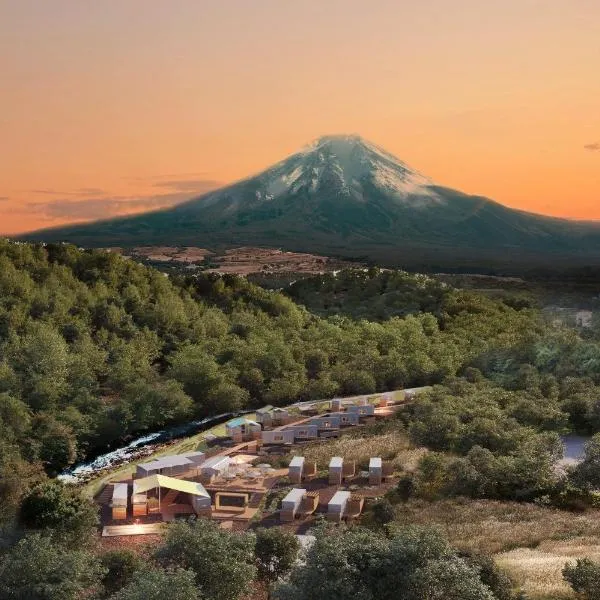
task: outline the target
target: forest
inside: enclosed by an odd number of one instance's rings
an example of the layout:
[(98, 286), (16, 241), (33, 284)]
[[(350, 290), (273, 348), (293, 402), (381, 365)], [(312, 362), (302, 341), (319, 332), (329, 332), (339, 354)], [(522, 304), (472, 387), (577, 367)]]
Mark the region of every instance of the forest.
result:
[[(600, 485), (600, 438), (592, 438), (584, 461), (564, 478), (558, 478), (553, 465), (563, 452), (558, 435), (569, 431), (592, 436), (600, 431), (600, 327), (584, 333), (546, 320), (529, 294), (507, 292), (490, 297), (474, 291), (457, 289), (431, 276), (376, 269), (343, 271), (300, 280), (278, 291), (265, 289), (241, 277), (206, 274), (170, 276), (112, 253), (66, 246), (0, 242), (0, 516), (9, 550), (0, 563), (0, 579), (9, 588), (11, 574), (31, 568), (28, 557), (39, 555), (40, 565), (62, 564), (80, 574), (83, 588), (97, 582), (115, 565), (94, 562), (84, 550), (65, 561), (61, 544), (47, 544), (47, 534), (68, 525), (59, 536), (74, 535), (76, 547), (95, 524), (94, 510), (72, 490), (51, 479), (78, 460), (137, 434), (194, 418), (274, 404), (427, 385), (434, 387), (407, 407), (391, 426), (427, 453), (386, 502), (397, 503), (413, 498), (430, 503), (456, 497), (537, 503), (572, 511), (599, 505), (595, 491)], [(322, 538), (307, 565), (289, 577), (282, 598), (317, 598), (305, 583), (320, 569), (318, 562), (333, 554), (348, 565), (359, 542), (385, 563), (417, 544), (430, 559), (415, 558), (418, 577), (434, 577), (436, 569), (457, 574), (451, 581), (482, 585), (483, 566), (475, 567), (428, 531), (383, 532), (375, 526), (373, 531)], [(151, 577), (165, 590), (175, 578), (184, 590), (196, 582), (188, 597), (197, 598), (198, 567), (168, 557), (184, 550), (181, 542), (166, 540)], [(365, 572), (353, 583), (365, 598), (384, 598)], [(79, 598), (64, 590), (45, 596), (27, 590), (0, 598)], [(254, 537), (240, 551), (251, 569), (257, 568)], [(123, 582), (122, 589), (97, 592), (117, 598), (138, 598)], [(490, 586), (471, 595), (458, 587), (454, 597), (493, 598)], [(177, 536), (218, 536), (192, 527)], [(384, 503), (373, 523), (386, 522)], [(141, 589), (147, 584), (132, 575), (131, 586)], [(207, 594), (207, 598), (235, 598), (239, 595)]]

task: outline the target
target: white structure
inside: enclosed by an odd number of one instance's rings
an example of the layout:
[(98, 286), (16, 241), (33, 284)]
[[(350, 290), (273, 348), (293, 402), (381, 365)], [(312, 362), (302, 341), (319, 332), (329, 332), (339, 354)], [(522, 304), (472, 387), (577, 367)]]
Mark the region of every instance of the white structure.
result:
[(382, 459), (379, 457), (372, 457), (369, 462), (369, 485), (377, 485), (381, 484), (383, 477), (383, 468)]
[(291, 430), (294, 434), (294, 442), (313, 440), (317, 439), (319, 434), (319, 430), (317, 424), (307, 423), (305, 424), (297, 425), (286, 427), (286, 431)]
[(159, 474), (170, 476), (179, 475), (197, 467), (205, 461), (205, 455), (201, 452), (191, 452), (179, 455), (172, 455), (161, 457), (149, 462), (140, 464), (136, 466), (136, 478), (141, 478)]
[(347, 491), (337, 491), (331, 499), (328, 504), (328, 518), (334, 521), (342, 521), (347, 504), (352, 492)]
[(360, 415), (356, 412), (337, 412), (330, 415), (339, 419), (340, 425), (341, 427), (348, 426), (355, 426), (359, 424), (360, 420)]
[(302, 456), (294, 456), (289, 465), (289, 478), (292, 483), (300, 483), (302, 480), (302, 476), (304, 468), (305, 458)]
[(337, 398), (331, 400), (331, 411), (336, 412), (338, 412), (342, 410), (343, 403), (341, 399)]
[(216, 456), (205, 461), (200, 468), (200, 472), (202, 477), (210, 480), (214, 477), (225, 475), (228, 472), (231, 460), (229, 456)]
[(258, 439), (262, 430), (261, 425), (255, 421), (243, 417), (239, 417), (230, 421), (225, 424), (226, 431), (226, 435), (234, 440), (239, 442), (246, 441), (249, 439)]
[(275, 445), (279, 444), (284, 445), (292, 445), (295, 440), (294, 430), (290, 429), (286, 429), (282, 430), (262, 430), (261, 437), (263, 444), (268, 445)]
[(294, 488), (284, 497), (281, 503), (280, 519), (284, 521), (292, 521), (295, 517), (297, 512), (301, 505), (303, 499), (307, 492), (306, 489)]
[(342, 457), (332, 457), (329, 464), (329, 481), (330, 485), (337, 485), (341, 484), (343, 476), (343, 462), (344, 462)]

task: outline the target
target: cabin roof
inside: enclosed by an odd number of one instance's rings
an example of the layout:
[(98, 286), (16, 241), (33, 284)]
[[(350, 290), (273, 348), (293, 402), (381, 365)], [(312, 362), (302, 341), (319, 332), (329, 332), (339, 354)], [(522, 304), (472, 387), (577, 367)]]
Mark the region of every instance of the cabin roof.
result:
[(342, 468), (343, 464), (343, 458), (341, 457), (332, 457), (330, 461), (329, 466), (331, 468)]
[(152, 475), (138, 480), (134, 480), (134, 494), (139, 494), (158, 487), (170, 489), (191, 494), (195, 496), (210, 497), (210, 496), (202, 484), (196, 482), (183, 480), (162, 475)]
[(282, 502), (291, 502), (296, 503), (302, 500), (302, 498), (306, 495), (307, 489), (295, 488), (290, 490), (287, 495), (283, 498)]
[(382, 466), (382, 459), (379, 457), (371, 457), (369, 463), (369, 469), (374, 469), (381, 468)]

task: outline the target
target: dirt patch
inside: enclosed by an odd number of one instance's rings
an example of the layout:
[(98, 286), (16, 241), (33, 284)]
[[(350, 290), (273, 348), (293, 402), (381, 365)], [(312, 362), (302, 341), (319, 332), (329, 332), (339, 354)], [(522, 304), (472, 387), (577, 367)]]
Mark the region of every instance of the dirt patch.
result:
[(228, 250), (223, 253), (215, 253), (207, 249), (195, 247), (184, 247), (152, 246), (129, 249), (116, 247), (106, 249), (143, 262), (160, 263), (167, 263), (171, 265), (178, 265), (192, 269), (197, 268), (209, 272), (225, 273), (243, 275), (255, 274), (294, 273), (316, 274), (346, 268), (358, 267), (360, 265), (346, 261), (310, 254), (285, 251), (278, 249), (243, 247)]

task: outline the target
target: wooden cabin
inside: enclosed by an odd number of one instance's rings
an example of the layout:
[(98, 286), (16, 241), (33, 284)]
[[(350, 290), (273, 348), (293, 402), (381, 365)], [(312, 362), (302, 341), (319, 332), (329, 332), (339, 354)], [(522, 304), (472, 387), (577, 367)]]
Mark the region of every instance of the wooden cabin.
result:
[(263, 429), (268, 428), (272, 426), (272, 413), (273, 407), (270, 405), (268, 405), (256, 411), (256, 421), (262, 425)]
[(110, 503), (111, 511), (111, 516), (113, 520), (123, 520), (127, 518), (128, 492), (128, 483), (117, 483), (113, 485), (112, 498)]

